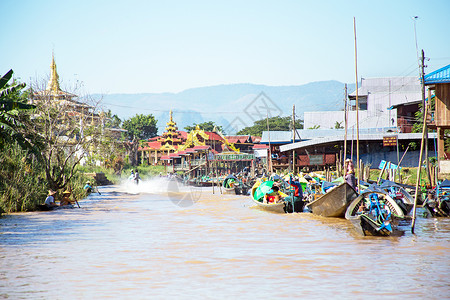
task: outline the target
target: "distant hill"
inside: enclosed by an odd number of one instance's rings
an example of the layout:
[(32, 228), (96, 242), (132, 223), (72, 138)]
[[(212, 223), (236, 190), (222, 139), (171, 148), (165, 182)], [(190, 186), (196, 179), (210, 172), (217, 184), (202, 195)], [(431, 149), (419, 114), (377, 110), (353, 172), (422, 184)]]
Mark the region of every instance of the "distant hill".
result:
[[(117, 115), (123, 120), (138, 114), (153, 114), (158, 120), (158, 134), (162, 133), (169, 118), (169, 111), (174, 110), (173, 117), (181, 130), (186, 126), (211, 120), (222, 126), (229, 135), (246, 126), (251, 126), (255, 120), (277, 115), (285, 116), (292, 115), (292, 105), (295, 104), (297, 118), (303, 119), (303, 112), (308, 111), (327, 111), (343, 109), (344, 84), (337, 81), (320, 81), (297, 86), (271, 86), (251, 84), (232, 84), (188, 89), (179, 93), (110, 94), (93, 96), (98, 99), (103, 96), (102, 104), (106, 110), (111, 109), (112, 113)], [(354, 91), (355, 85), (349, 85), (349, 93)]]

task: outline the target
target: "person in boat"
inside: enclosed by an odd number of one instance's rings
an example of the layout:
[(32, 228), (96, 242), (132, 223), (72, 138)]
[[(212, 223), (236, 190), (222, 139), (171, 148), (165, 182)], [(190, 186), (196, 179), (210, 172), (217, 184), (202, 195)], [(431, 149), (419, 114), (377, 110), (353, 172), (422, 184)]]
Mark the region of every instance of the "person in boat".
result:
[[(294, 208), (293, 212), (303, 212), (303, 209), (305, 204), (303, 200), (303, 192), (301, 184), (298, 177), (292, 178), (294, 177), (290, 176), (289, 185), (294, 189), (292, 197), (293, 197)], [(293, 200), (289, 199), (286, 201), (290, 207), (289, 210), (292, 211), (292, 201)]]
[(44, 205), (50, 208), (57, 206), (55, 202), (54, 196), (56, 193), (56, 191), (50, 190), (48, 191), (48, 195), (44, 203)]
[(138, 169), (135, 169), (134, 178), (135, 183), (138, 184), (139, 184), (139, 180), (141, 179), (139, 174)]
[(354, 168), (353, 162), (349, 159), (346, 160), (345, 176), (345, 180), (352, 188), (356, 190), (357, 189), (357, 185)]
[(70, 198), (71, 192), (68, 190), (67, 190), (63, 192), (63, 196), (60, 202), (60, 206), (64, 206), (71, 205), (72, 201)]
[(87, 181), (84, 187), (83, 188), (88, 194), (93, 192), (94, 190), (92, 186), (91, 185), (90, 181)]
[(282, 200), (279, 193), (279, 187), (276, 185), (275, 184), (272, 188), (264, 197), (263, 203), (269, 204), (272, 203), (279, 203), (277, 202), (283, 201)]

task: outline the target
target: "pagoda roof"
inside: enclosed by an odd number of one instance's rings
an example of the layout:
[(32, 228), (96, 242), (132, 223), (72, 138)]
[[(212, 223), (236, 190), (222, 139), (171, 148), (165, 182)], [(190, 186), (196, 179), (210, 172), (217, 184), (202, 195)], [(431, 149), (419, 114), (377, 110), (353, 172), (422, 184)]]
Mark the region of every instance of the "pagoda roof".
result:
[(242, 135), (244, 136), (225, 136), (225, 137), (228, 141), (229, 142), (234, 144), (237, 143), (252, 143), (251, 136), (247, 135)]
[(270, 147), (266, 144), (257, 144), (253, 146), (253, 149), (267, 149)]
[(251, 136), (252, 142), (255, 143), (260, 143), (261, 139), (261, 137), (257, 136)]
[(428, 74), (424, 77), (425, 85), (441, 83), (450, 83), (450, 64), (446, 66)]
[(207, 139), (212, 140), (222, 141), (224, 140), (221, 136), (214, 132), (209, 132), (205, 131), (205, 132), (208, 136), (209, 138)]
[(207, 150), (211, 148), (211, 147), (207, 145), (203, 146), (201, 145), (197, 145), (199, 146), (195, 146), (191, 149), (196, 150), (201, 150), (199, 151), (203, 150)]

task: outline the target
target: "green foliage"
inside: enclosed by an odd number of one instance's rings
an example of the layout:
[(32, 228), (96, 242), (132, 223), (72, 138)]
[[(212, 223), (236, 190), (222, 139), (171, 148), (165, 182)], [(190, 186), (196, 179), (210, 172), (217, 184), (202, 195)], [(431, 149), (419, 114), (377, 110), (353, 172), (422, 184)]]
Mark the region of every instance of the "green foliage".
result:
[(110, 109), (108, 111), (105, 116), (107, 118), (105, 123), (105, 127), (112, 128), (120, 128), (120, 126), (122, 122), (120, 118), (115, 114), (113, 115)]
[(307, 128), (313, 130), (321, 128), (320, 127), (320, 125), (314, 125), (314, 126)]
[(4, 148), (6, 145), (17, 142), (22, 148), (33, 150), (36, 154), (39, 153), (38, 149), (33, 145), (39, 140), (26, 129), (26, 125), (31, 123), (30, 112), (35, 106), (26, 103), (28, 93), (21, 93), (26, 84), (18, 83), (13, 82), (10, 86), (7, 82), (12, 78), (13, 71), (11, 70), (0, 78), (0, 149)]
[[(415, 123), (413, 124), (412, 131), (414, 133), (421, 133), (423, 129), (423, 113), (424, 115), (423, 102), (419, 103), (419, 110), (415, 112)], [(432, 111), (427, 113), (435, 112), (435, 97), (434, 94), (431, 98), (431, 105), (428, 109)]]
[(216, 131), (224, 132), (222, 126), (215, 124), (215, 122), (211, 121), (207, 121), (209, 122), (205, 122), (198, 124), (195, 123), (191, 126), (187, 126), (183, 128), (188, 132), (192, 131), (192, 130), (196, 129), (197, 124), (198, 125), (200, 129), (209, 132), (213, 132), (215, 127)]
[(123, 128), (128, 130), (129, 138), (132, 139), (135, 137), (139, 139), (147, 139), (157, 136), (157, 121), (151, 113), (150, 115), (136, 114), (135, 116), (128, 119), (123, 122)]
[(343, 122), (340, 122), (336, 121), (334, 127), (334, 129), (343, 129), (344, 127), (342, 125)]
[(43, 203), (46, 197), (47, 189), (44, 170), (43, 166), (36, 157), (30, 151), (22, 149), (17, 142), (4, 147), (0, 154), (0, 208), (7, 212), (13, 212), (34, 210), (39, 203)]
[[(284, 117), (277, 116), (268, 119), (269, 125), (269, 131), (287, 131), (292, 130), (292, 120), (290, 116)], [(267, 124), (267, 119), (262, 119), (254, 122), (253, 126), (246, 127), (236, 133), (239, 135), (244, 135), (261, 136), (263, 131), (268, 131)], [(296, 120), (295, 125), (295, 129), (303, 129), (303, 120)]]

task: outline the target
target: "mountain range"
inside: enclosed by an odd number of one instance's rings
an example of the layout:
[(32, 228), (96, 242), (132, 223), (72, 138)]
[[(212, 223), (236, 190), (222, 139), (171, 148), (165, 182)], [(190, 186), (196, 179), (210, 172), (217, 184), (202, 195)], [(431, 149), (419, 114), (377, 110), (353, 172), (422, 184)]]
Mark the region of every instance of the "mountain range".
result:
[[(294, 86), (270, 86), (244, 83), (212, 86), (188, 89), (178, 93), (154, 93), (93, 95), (95, 99), (102, 99), (101, 103), (105, 110), (110, 109), (112, 113), (118, 115), (123, 121), (137, 114), (153, 114), (158, 121), (158, 134), (162, 133), (169, 118), (169, 111), (173, 110), (173, 118), (180, 130), (195, 123), (201, 123), (207, 121), (213, 121), (224, 128), (226, 134), (233, 134), (244, 127), (253, 125), (254, 121), (273, 116), (291, 116), (294, 104), (295, 108), (296, 118), (303, 119), (304, 111), (334, 111), (343, 109), (344, 103), (344, 83), (336, 81), (322, 81)], [(348, 94), (354, 91), (355, 85), (351, 83), (348, 87)]]

